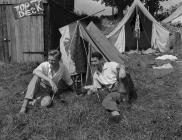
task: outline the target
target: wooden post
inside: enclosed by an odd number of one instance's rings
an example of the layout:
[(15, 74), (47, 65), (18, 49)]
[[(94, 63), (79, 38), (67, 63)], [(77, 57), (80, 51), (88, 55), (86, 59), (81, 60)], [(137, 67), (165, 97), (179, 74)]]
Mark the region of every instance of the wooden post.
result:
[(139, 52), (139, 48), (138, 41), (139, 41), (137, 37), (137, 52)]
[(80, 82), (81, 86), (81, 91), (83, 88), (83, 73), (81, 73), (81, 82), (80, 80), (81, 84)]
[(114, 10), (115, 0), (112, 0), (112, 15), (114, 21)]

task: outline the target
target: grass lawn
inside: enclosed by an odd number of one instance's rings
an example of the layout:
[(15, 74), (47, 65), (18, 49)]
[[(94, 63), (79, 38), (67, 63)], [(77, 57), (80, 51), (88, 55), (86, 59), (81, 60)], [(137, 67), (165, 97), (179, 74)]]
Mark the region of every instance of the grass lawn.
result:
[(68, 103), (63, 103), (56, 97), (52, 107), (48, 108), (41, 108), (38, 103), (34, 106), (30, 106), (27, 115), (17, 115), (20, 109), (24, 95), (21, 91), (25, 89), (32, 76), (31, 72), (36, 65), (32, 64), (21, 65), (19, 64), (1, 64), (0, 67), (0, 140), (182, 140), (182, 97), (179, 93), (182, 83), (182, 74), (176, 65), (173, 63), (174, 69), (171, 73), (166, 75), (163, 73), (157, 75), (150, 66), (149, 63), (154, 60), (154, 56), (149, 56), (133, 55), (126, 58), (127, 71), (129, 71), (131, 75), (137, 90), (138, 98), (133, 104), (123, 103), (119, 105), (123, 118), (118, 124), (110, 123), (108, 120), (110, 116), (109, 112), (105, 111), (96, 95), (84, 96), (79, 97), (74, 94), (76, 93), (66, 92), (62, 94)]

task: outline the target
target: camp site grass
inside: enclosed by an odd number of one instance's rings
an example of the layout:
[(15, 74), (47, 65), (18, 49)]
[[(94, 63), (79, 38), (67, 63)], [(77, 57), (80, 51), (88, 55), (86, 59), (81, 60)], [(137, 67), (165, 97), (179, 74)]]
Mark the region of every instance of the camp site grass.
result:
[[(111, 140), (126, 139), (131, 140), (136, 139), (136, 140), (182, 139), (182, 120), (180, 91), (182, 79), (181, 77), (181, 73), (174, 64), (174, 71), (164, 76), (155, 75), (151, 67), (147, 64), (151, 64), (154, 60), (155, 56), (147, 55), (142, 56), (142, 55), (133, 54), (126, 57), (127, 71), (130, 72), (138, 93), (138, 100), (131, 105), (126, 103), (122, 103), (119, 105), (123, 118), (119, 124), (113, 124), (108, 121), (110, 113), (104, 110), (96, 95), (88, 96), (77, 96), (72, 92), (62, 93), (66, 100), (67, 104), (60, 102), (58, 98), (55, 98), (53, 107), (47, 108), (41, 108), (38, 104), (34, 106), (29, 106), (29, 109), (26, 115), (21, 116), (17, 115), (21, 107), (24, 95), (22, 92), (27, 86), (29, 81), (32, 77), (32, 71), (38, 64), (7, 64), (1, 63), (0, 70), (0, 139), (10, 139), (15, 140), (26, 139), (30, 139), (34, 140), (39, 139), (43, 139), (54, 140), (58, 139), (93, 140), (98, 139)], [(143, 67), (142, 63), (146, 63), (148, 67)]]

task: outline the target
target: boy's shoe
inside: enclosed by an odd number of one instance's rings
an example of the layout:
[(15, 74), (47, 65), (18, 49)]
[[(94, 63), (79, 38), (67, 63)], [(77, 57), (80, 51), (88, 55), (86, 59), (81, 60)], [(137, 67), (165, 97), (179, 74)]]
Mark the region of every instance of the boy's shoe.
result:
[(119, 111), (112, 111), (111, 114), (112, 116), (116, 116), (120, 115)]
[(25, 114), (26, 112), (26, 108), (24, 107), (22, 107), (19, 113), (20, 114)]
[(29, 102), (29, 100), (28, 99), (24, 99), (23, 104), (21, 107), (21, 109), (19, 113), (22, 114), (26, 113), (27, 109), (27, 105)]
[(117, 111), (112, 111), (111, 113), (111, 117), (109, 118), (109, 122), (114, 123), (119, 123), (121, 119), (120, 113)]

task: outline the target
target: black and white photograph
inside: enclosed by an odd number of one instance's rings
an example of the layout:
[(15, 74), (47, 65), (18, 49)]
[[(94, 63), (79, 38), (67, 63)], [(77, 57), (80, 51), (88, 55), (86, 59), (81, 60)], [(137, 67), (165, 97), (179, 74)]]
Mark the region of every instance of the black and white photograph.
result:
[(0, 0), (0, 140), (182, 140), (182, 0)]

